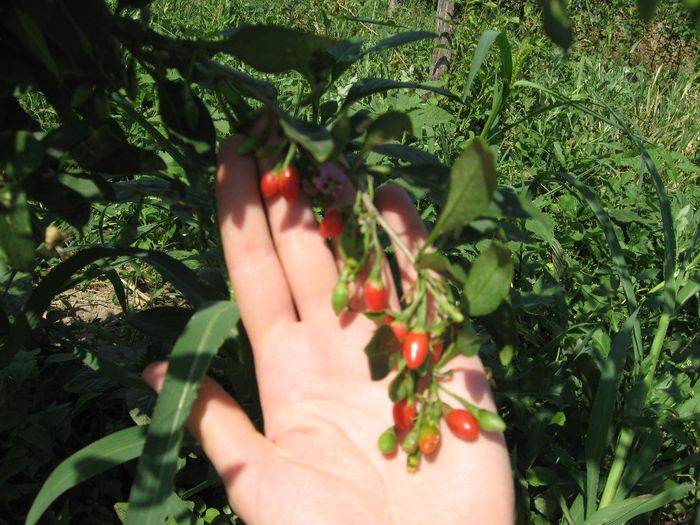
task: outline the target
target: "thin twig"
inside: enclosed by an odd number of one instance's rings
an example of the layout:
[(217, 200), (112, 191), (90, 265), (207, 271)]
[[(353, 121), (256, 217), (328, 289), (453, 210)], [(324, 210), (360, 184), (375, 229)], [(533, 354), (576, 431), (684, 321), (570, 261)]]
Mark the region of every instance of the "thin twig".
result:
[(411, 264), (415, 266), (415, 256), (410, 250), (399, 236), (388, 224), (379, 213), (373, 202), (369, 198), (366, 194), (363, 194), (362, 199), (365, 208), (372, 213), (376, 221), (406, 256)]

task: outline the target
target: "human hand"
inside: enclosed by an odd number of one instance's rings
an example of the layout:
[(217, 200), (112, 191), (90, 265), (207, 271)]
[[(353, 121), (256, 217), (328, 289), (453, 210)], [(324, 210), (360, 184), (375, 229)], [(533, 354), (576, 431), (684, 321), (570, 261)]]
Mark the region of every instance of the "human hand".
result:
[[(242, 136), (225, 141), (220, 151), (217, 184), (219, 223), (226, 262), (243, 321), (252, 344), (266, 435), (259, 434), (237, 403), (211, 379), (205, 378), (188, 423), (222, 480), (233, 508), (247, 524), (402, 524), (513, 523), (513, 484), (508, 454), (502, 434), (481, 432), (476, 441), (467, 443), (454, 436), (441, 422), (441, 442), (436, 453), (422, 459), (418, 473), (407, 474), (402, 451), (388, 458), (377, 450), (377, 437), (391, 425), (392, 404), (386, 392), (390, 378), (372, 382), (363, 350), (376, 326), (359, 313), (347, 312), (336, 318), (329, 299), (338, 277), (338, 261), (321, 237), (310, 204), (302, 193), (293, 205), (278, 196), (262, 204), (258, 189), (258, 171), (266, 170), (251, 156), (237, 156)], [(416, 251), (426, 237), (425, 228), (404, 190), (389, 184), (376, 192), (376, 207), (407, 246)], [(451, 361), (450, 389), (480, 407), (495, 409), (490, 389), (480, 359), (460, 356)], [(143, 378), (158, 391), (168, 366), (160, 362), (145, 369)], [(404, 289), (409, 289), (415, 276), (403, 253), (396, 251)], [(396, 288), (385, 260), (384, 275), (391, 310), (400, 309)]]

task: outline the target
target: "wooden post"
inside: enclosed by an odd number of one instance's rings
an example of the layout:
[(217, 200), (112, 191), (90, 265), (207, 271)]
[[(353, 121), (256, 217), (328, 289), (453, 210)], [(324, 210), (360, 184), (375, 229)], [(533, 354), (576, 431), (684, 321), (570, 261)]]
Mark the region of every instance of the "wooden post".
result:
[(438, 0), (436, 19), (436, 32), (437, 36), (435, 42), (439, 47), (434, 48), (432, 56), (430, 72), (430, 80), (440, 79), (449, 68), (451, 57), (452, 27), (452, 22), (455, 10), (455, 2), (447, 0)]

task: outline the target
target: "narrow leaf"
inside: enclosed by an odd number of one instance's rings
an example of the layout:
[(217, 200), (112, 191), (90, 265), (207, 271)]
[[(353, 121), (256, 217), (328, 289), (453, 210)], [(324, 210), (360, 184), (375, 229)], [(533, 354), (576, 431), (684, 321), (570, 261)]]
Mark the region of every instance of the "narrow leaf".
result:
[(613, 340), (612, 347), (603, 367), (591, 411), (585, 445), (586, 454), (587, 478), (586, 482), (587, 512), (589, 516), (595, 511), (598, 490), (601, 460), (607, 446), (615, 403), (618, 396), (618, 390), (627, 357), (633, 329), (637, 320), (637, 309), (627, 320)]
[(33, 329), (37, 327), (44, 312), (55, 296), (72, 285), (78, 284), (81, 280), (71, 281), (75, 274), (92, 264), (122, 257), (119, 264), (135, 258), (139, 259), (153, 266), (164, 278), (175, 286), (193, 306), (197, 307), (206, 302), (223, 298), (218, 292), (200, 280), (197, 275), (182, 263), (160, 252), (131, 249), (119, 249), (95, 247), (83, 250), (55, 267), (49, 273), (32, 292), (21, 311), (16, 318), (0, 352), (0, 369), (8, 364), (17, 351), (23, 348)]
[(501, 70), (500, 75), (503, 81), (510, 83), (512, 79), (512, 56), (510, 50), (510, 45), (504, 33), (492, 30), (487, 30), (482, 33), (471, 61), (470, 70), (464, 90), (462, 101), (466, 101), (470, 94), (473, 83), (495, 41), (499, 47), (501, 54)]
[(396, 34), (382, 40), (372, 47), (366, 50), (363, 54), (367, 54), (405, 45), (411, 43), (423, 40), (436, 38), (435, 32), (421, 31), (409, 31)]
[(432, 92), (445, 96), (456, 101), (460, 100), (458, 96), (446, 89), (428, 85), (411, 82), (405, 82), (379, 78), (366, 78), (357, 82), (350, 88), (341, 107), (346, 107), (355, 102), (370, 95), (395, 89), (415, 89)]
[(171, 344), (175, 342), (182, 332), (193, 314), (193, 310), (188, 308), (165, 306), (161, 306), (139, 311), (126, 318), (126, 324), (146, 335), (149, 340), (160, 341)]
[(21, 271), (29, 271), (33, 269), (36, 245), (32, 236), (31, 217), (26, 195), (23, 191), (12, 191), (9, 185), (0, 191), (1, 201), (9, 204), (9, 209), (0, 209), (0, 247), (12, 267)]
[(677, 485), (656, 495), (645, 495), (627, 499), (610, 505), (597, 511), (584, 521), (584, 525), (621, 525), (628, 522), (633, 518), (640, 515), (657, 509), (671, 502), (681, 499), (692, 490), (697, 487), (691, 483), (681, 485)]
[(50, 505), (62, 494), (76, 485), (93, 477), (113, 467), (140, 456), (144, 446), (146, 427), (131, 427), (114, 433), (94, 442), (75, 453), (58, 465), (52, 472), (42, 486), (33, 503), (26, 518), (25, 525), (34, 525)]
[(164, 124), (171, 136), (183, 140), (192, 145), (198, 154), (213, 154), (215, 147), (216, 134), (212, 119), (206, 106), (196, 94), (184, 82), (162, 81), (157, 84), (160, 102), (160, 113)]
[(627, 462), (622, 476), (620, 481), (615, 499), (619, 501), (627, 496), (637, 484), (643, 475), (650, 472), (663, 444), (663, 434), (661, 430), (657, 428), (652, 428), (647, 434), (640, 439), (634, 454), (631, 454)]
[[(578, 190), (593, 212), (604, 234), (611, 253), (613, 265), (619, 277), (626, 301), (628, 311), (631, 317), (637, 307), (637, 301), (633, 283), (629, 271), (619, 240), (611, 220), (596, 193), (588, 186), (575, 177), (567, 173), (561, 172), (555, 175), (564, 180)], [(642, 353), (641, 329), (639, 323), (635, 323), (634, 330), (635, 358), (635, 366), (641, 363)]]
[(167, 513), (169, 496), (173, 490), (173, 477), (177, 468), (177, 458), (183, 434), (185, 421), (190, 412), (203, 377), (213, 356), (233, 330), (238, 319), (238, 311), (234, 303), (221, 301), (210, 304), (195, 313), (173, 348), (169, 361), (170, 365), (149, 426), (142, 456), (138, 465), (130, 496), (126, 525), (161, 523)]
[(554, 42), (565, 50), (569, 48), (573, 42), (573, 32), (568, 18), (565, 0), (540, 0), (544, 28), (546, 33)]

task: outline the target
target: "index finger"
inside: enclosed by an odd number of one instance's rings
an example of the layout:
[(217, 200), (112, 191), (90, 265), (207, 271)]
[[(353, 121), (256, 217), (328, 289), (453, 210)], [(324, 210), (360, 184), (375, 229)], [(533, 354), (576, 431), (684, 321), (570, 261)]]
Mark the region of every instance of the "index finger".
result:
[(242, 319), (254, 346), (260, 343), (267, 331), (276, 324), (296, 322), (297, 318), (289, 287), (275, 249), (258, 189), (257, 162), (251, 155), (240, 156), (236, 153), (243, 141), (243, 136), (235, 136), (223, 142), (220, 149), (217, 176), (217, 195), (219, 225), (226, 264), (240, 310)]

